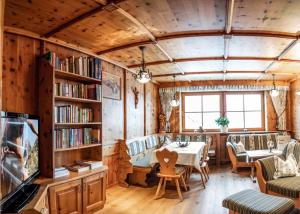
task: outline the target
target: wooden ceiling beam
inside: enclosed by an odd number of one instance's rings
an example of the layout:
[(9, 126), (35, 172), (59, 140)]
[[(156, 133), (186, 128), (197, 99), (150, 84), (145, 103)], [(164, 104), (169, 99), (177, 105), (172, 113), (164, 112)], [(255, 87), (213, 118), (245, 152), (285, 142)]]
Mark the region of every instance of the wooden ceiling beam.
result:
[(42, 37), (48, 38), (61, 31), (73, 25), (78, 22), (83, 20), (97, 13), (102, 11), (107, 7), (112, 4), (115, 4), (123, 1), (125, 0), (108, 0), (106, 5), (102, 5), (98, 1), (99, 5), (91, 10), (80, 15), (74, 18), (59, 26), (44, 34)]
[[(198, 57), (188, 58), (184, 58), (172, 59), (175, 60), (171, 63), (187, 62), (198, 61), (211, 61), (224, 60), (222, 61), (229, 60), (227, 61), (234, 60), (245, 60), (264, 61), (274, 61), (291, 62), (300, 63), (300, 60), (290, 59), (279, 59), (276, 57), (227, 57), (227, 59), (226, 60), (224, 56), (218, 56), (214, 57)], [(147, 65), (145, 66), (157, 65), (166, 64), (170, 64), (171, 62), (167, 60), (159, 60), (161, 61), (156, 61), (144, 63)], [(142, 65), (140, 64), (132, 64), (134, 65), (129, 65), (128, 68), (134, 68), (139, 67)]]
[(118, 12), (125, 17), (135, 24), (139, 29), (145, 33), (153, 45), (155, 45), (165, 56), (168, 60), (169, 63), (174, 63), (177, 68), (180, 72), (180, 73), (184, 74), (184, 72), (182, 68), (176, 63), (175, 63), (173, 58), (171, 56), (164, 48), (159, 45), (156, 38), (148, 28), (143, 24), (135, 17), (131, 15), (131, 14), (124, 10), (120, 7), (116, 5), (114, 5), (117, 9), (116, 11)]
[[(171, 73), (163, 74), (153, 75), (154, 79), (156, 77), (161, 77), (172, 76), (176, 75), (174, 76), (189, 75), (196, 75), (213, 74), (223, 74), (223, 71), (206, 71), (202, 72), (185, 72), (184, 74), (180, 73)], [(255, 74), (259, 74), (263, 72), (264, 71), (227, 71), (228, 74), (232, 73), (233, 74), (241, 73), (246, 74), (250, 74), (248, 73), (252, 74), (254, 73)]]
[(295, 60), (283, 59), (281, 58), (285, 55), (296, 45), (299, 40), (299, 37), (298, 37), (295, 39), (287, 45), (287, 47), (283, 49), (276, 59), (268, 65), (264, 72), (264, 74), (260, 75), (257, 80), (258, 81), (260, 81), (265, 75), (274, 65), (277, 62), (281, 61), (296, 62)]
[[(250, 31), (233, 31), (229, 34), (228, 35), (225, 31), (219, 30), (215, 31), (197, 31), (179, 32), (158, 37), (156, 37), (156, 42), (166, 40), (176, 39), (183, 38), (195, 37), (216, 36), (226, 36), (224, 35), (239, 36), (260, 37), (270, 37), (275, 38), (292, 39), (296, 39), (298, 38), (296, 34), (286, 33), (282, 32)], [(127, 44), (100, 51), (97, 52), (98, 55), (100, 55), (120, 50), (129, 48), (144, 45), (151, 44), (154, 42), (151, 40), (143, 40), (145, 41), (141, 41)]]
[(227, 5), (226, 12), (227, 10), (226, 17), (225, 31), (228, 35), (231, 31), (232, 27), (233, 16), (234, 10), (234, 0), (227, 0)]

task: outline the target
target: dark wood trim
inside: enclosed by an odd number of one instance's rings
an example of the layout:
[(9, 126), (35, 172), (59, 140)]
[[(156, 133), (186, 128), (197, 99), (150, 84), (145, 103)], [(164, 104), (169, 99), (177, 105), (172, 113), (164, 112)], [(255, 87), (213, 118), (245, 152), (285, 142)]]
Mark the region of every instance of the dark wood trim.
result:
[[(185, 72), (184, 74), (180, 73), (169, 73), (165, 74), (153, 75), (153, 78), (158, 77), (174, 76), (175, 74), (175, 76), (184, 75), (195, 75), (212, 74), (223, 74), (223, 71), (205, 71), (203, 72)], [(258, 73), (263, 73), (263, 71), (227, 71), (226, 73), (255, 73), (260, 74)]]
[[(217, 56), (213, 57), (198, 57), (186, 58), (182, 58), (174, 59), (173, 62), (171, 62), (168, 60), (162, 60), (149, 62), (145, 63), (147, 67), (148, 66), (158, 65), (165, 64), (172, 64), (170, 63), (177, 62), (182, 62), (201, 61), (207, 61), (226, 60), (246, 60), (265, 61), (276, 61), (291, 62), (300, 63), (300, 60), (292, 59), (280, 59), (277, 57), (244, 57), (240, 56), (230, 57), (225, 58), (225, 56)], [(134, 68), (139, 67), (142, 65), (140, 64), (132, 64), (134, 65), (129, 65), (128, 68)]]
[(127, 72), (128, 71), (124, 70), (123, 75), (123, 103), (124, 119), (123, 129), (124, 131), (123, 135), (123, 139), (127, 139), (127, 113), (126, 109), (127, 103), (127, 79), (126, 81), (127, 76)]
[(2, 84), (3, 66), (3, 51), (4, 33), (4, 18), (5, 4), (5, 0), (2, 0), (0, 3), (0, 109), (2, 109)]
[(102, 5), (99, 3), (98, 2), (99, 6), (97, 6), (97, 7), (74, 18), (59, 26), (44, 34), (43, 37), (47, 37), (46, 38), (50, 37), (59, 32), (69, 27), (74, 24), (87, 18), (95, 14), (104, 10), (106, 6), (110, 5), (111, 4), (116, 4), (124, 0), (108, 0), (107, 4), (106, 5)]
[(146, 93), (146, 84), (143, 84), (144, 96), (144, 100), (143, 105), (144, 103), (144, 136), (148, 135), (147, 134), (147, 125), (146, 127), (147, 119), (146, 113), (147, 109), (146, 109), (147, 107), (147, 103), (145, 102), (147, 102), (146, 98), (147, 100), (146, 96), (147, 98)]
[[(227, 92), (222, 91), (222, 92), (181, 92), (182, 108), (181, 116), (182, 120), (182, 131), (185, 132), (192, 132), (195, 130), (187, 129), (185, 127), (185, 96), (190, 96), (207, 95), (216, 94), (220, 95), (220, 112), (222, 116), (226, 115), (226, 95), (229, 94), (260, 94), (261, 96), (261, 115), (262, 119), (261, 123), (262, 127), (252, 128), (248, 128), (247, 131), (264, 131), (265, 129), (265, 109), (264, 92), (260, 91), (251, 92), (247, 91), (231, 92)], [(244, 131), (244, 129), (238, 128), (232, 128), (234, 129), (229, 129), (229, 131)], [(218, 131), (218, 129), (209, 129), (205, 130), (211, 132), (209, 131), (215, 132), (213, 131)]]
[[(296, 34), (284, 32), (269, 31), (239, 30), (232, 30), (229, 34), (227, 33), (223, 30), (216, 30), (214, 31), (196, 31), (178, 32), (170, 34), (167, 34), (163, 36), (156, 37), (156, 41), (160, 41), (173, 39), (182, 38), (196, 37), (211, 36), (222, 36), (226, 35), (239, 36), (260, 37), (269, 37), (278, 38), (293, 39), (297, 39), (300, 37)], [(141, 41), (133, 43), (126, 44), (103, 50), (97, 52), (98, 55), (106, 54), (107, 53), (124, 49), (137, 46), (150, 44), (154, 42), (151, 40), (143, 40), (145, 41)]]

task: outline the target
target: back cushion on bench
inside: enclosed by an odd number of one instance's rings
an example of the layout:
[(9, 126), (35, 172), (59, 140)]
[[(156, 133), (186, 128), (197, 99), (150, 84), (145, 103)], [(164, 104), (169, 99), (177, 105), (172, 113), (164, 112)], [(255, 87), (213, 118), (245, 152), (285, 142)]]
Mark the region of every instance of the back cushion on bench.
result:
[(268, 133), (266, 134), (246, 134), (230, 135), (228, 136), (227, 141), (231, 142), (232, 143), (237, 143), (241, 141), (244, 145), (246, 150), (259, 150), (268, 149), (267, 145), (267, 141), (272, 140), (274, 143), (275, 148), (277, 148), (277, 138), (278, 134), (276, 133)]
[(157, 139), (157, 137), (153, 135), (149, 136), (146, 138), (146, 145), (147, 149), (155, 148), (158, 144)]
[(145, 140), (135, 140), (137, 141), (133, 141), (127, 144), (129, 152), (130, 157), (131, 156), (134, 156), (143, 152), (145, 152), (146, 149)]

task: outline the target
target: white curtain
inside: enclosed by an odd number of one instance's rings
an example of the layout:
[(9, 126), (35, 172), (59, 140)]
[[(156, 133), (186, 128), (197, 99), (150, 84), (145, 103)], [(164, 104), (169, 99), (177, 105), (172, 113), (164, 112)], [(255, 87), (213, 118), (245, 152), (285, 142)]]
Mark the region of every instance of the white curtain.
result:
[(174, 91), (173, 90), (169, 90), (165, 91), (160, 90), (159, 92), (160, 96), (160, 99), (162, 110), (166, 117), (166, 121), (169, 122), (170, 116), (171, 116), (172, 108), (170, 104), (171, 101), (173, 97), (174, 93)]
[(275, 97), (272, 97), (272, 102), (276, 112), (277, 118), (277, 129), (280, 130), (286, 130), (286, 111), (287, 95), (287, 91), (283, 90), (279, 90), (279, 95)]

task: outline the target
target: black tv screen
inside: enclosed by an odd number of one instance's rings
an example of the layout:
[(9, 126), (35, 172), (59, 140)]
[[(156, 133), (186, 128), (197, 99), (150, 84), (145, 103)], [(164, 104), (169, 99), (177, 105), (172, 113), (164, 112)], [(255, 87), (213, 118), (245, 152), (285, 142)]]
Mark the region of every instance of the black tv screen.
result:
[(39, 144), (38, 146), (39, 121), (37, 117), (23, 114), (1, 112), (0, 131), (0, 152), (1, 162), (0, 166), (1, 186), (0, 200), (6, 200), (16, 192), (24, 184), (39, 173)]

